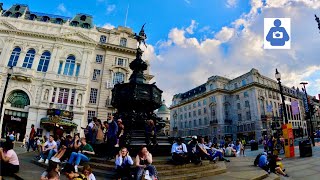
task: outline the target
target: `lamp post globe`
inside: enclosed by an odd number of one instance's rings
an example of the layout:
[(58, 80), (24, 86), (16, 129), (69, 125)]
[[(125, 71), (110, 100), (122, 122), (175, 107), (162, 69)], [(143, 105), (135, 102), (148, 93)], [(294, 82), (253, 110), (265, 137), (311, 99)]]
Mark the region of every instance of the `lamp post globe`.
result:
[(276, 70), (275, 77), (279, 82), (281, 79), (281, 74), (279, 73), (277, 69)]

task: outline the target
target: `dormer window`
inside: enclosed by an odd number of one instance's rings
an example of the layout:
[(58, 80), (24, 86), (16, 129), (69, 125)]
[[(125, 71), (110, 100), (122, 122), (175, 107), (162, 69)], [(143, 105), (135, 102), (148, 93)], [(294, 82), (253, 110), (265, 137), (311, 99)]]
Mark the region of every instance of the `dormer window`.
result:
[(126, 47), (127, 43), (127, 39), (125, 38), (121, 38), (120, 41), (120, 46)]
[(79, 25), (79, 22), (77, 21), (72, 21), (70, 25), (72, 26), (76, 26), (75, 27)]
[(34, 20), (38, 17), (34, 14), (31, 14), (29, 18), (29, 20)]
[(41, 21), (46, 22), (47, 22), (51, 19), (47, 16), (43, 16), (41, 20)]
[(84, 23), (83, 22), (82, 27), (88, 29), (90, 28), (90, 24), (86, 23)]
[(106, 43), (106, 38), (107, 40), (106, 36), (102, 35), (100, 37), (100, 43)]
[(56, 18), (55, 23), (58, 24), (62, 24), (63, 23), (63, 19), (59, 18)]
[(12, 16), (10, 15), (13, 14), (9, 11), (8, 11), (3, 15), (6, 17)]
[(86, 18), (88, 18), (84, 15), (83, 14), (80, 18), (81, 21), (86, 21)]
[(20, 9), (20, 5), (18, 5), (15, 7), (15, 11), (19, 11)]
[(19, 18), (22, 14), (19, 12), (15, 13), (14, 16), (15, 18)]

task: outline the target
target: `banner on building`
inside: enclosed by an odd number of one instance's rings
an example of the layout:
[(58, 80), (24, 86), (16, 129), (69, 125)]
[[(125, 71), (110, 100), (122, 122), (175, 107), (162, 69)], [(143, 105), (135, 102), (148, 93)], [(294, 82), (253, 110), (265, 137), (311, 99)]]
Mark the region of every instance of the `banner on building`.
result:
[(299, 105), (298, 101), (293, 101), (291, 102), (292, 114), (294, 115), (298, 115), (299, 113)]

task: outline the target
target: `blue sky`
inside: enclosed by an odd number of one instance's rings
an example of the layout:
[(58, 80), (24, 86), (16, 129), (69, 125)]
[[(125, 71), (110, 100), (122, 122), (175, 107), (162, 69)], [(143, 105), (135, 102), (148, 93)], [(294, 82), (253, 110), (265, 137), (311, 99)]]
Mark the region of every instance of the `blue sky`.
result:
[[(77, 13), (86, 13), (92, 15), (96, 25), (106, 27), (124, 25), (126, 11), (129, 4), (127, 26), (138, 32), (142, 24), (146, 22), (146, 28), (148, 48), (145, 53), (144, 58), (149, 60), (151, 64), (151, 74), (156, 75), (154, 79), (159, 87), (164, 90), (163, 97), (170, 103), (171, 99), (174, 94), (186, 91), (205, 82), (211, 75), (219, 75), (234, 78), (249, 71), (252, 67), (258, 69), (261, 74), (274, 78), (275, 67), (282, 73), (283, 83), (288, 86), (300, 87), (299, 82), (304, 81), (309, 81), (308, 92), (313, 95), (320, 94), (320, 64), (317, 52), (320, 45), (320, 34), (313, 16), (320, 11), (320, 1), (304, 0), (160, 0), (52, 0), (42, 1), (38, 0), (5, 0), (3, 8), (7, 8), (16, 3), (28, 4), (31, 11), (44, 12), (72, 17)], [(291, 32), (292, 41), (290, 50), (263, 50), (263, 19), (267, 17), (284, 17), (291, 18)]]

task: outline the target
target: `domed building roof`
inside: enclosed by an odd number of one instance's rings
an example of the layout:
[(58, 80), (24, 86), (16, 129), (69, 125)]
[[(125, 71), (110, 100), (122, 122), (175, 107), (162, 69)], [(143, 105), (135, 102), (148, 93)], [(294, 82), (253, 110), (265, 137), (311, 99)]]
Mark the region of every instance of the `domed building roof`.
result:
[(170, 111), (166, 105), (165, 102), (165, 101), (164, 99), (161, 106), (158, 110), (158, 113), (170, 113)]

